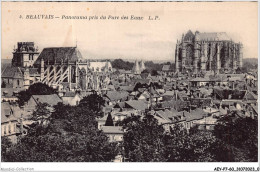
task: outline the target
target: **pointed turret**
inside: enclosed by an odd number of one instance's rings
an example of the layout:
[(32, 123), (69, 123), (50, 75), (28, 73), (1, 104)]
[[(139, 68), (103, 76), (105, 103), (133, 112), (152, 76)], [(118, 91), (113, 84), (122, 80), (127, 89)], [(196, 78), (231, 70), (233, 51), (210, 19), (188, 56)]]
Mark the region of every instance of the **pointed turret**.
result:
[(141, 59), (140, 64), (140, 68), (141, 72), (145, 70), (146, 68), (144, 63)]
[(134, 74), (140, 74), (141, 73), (139, 64), (137, 60), (136, 60), (134, 65), (132, 71)]

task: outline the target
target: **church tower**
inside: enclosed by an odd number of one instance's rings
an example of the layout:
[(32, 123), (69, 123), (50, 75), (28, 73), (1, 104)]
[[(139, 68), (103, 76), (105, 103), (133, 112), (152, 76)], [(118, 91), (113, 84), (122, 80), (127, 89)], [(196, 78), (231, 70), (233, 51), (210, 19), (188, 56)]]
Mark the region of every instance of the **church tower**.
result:
[(34, 63), (37, 58), (38, 58), (39, 54), (38, 49), (34, 47), (34, 42), (19, 42), (17, 43), (17, 47), (16, 49), (14, 48), (12, 63), (12, 66), (17, 67), (23, 67), (27, 66), (28, 67), (33, 66)]
[(30, 78), (29, 67), (28, 69), (27, 64), (24, 69), (24, 88), (27, 89), (29, 88), (30, 84)]

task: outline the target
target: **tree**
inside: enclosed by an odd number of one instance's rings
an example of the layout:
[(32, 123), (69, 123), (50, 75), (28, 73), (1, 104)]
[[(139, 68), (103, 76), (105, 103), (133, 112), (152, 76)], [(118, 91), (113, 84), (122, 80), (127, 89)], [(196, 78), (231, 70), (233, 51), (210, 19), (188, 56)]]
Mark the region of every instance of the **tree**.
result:
[(86, 97), (85, 97), (79, 102), (79, 106), (85, 107), (92, 111), (96, 114), (97, 117), (103, 117), (103, 113), (101, 112), (102, 108), (105, 104), (105, 102), (103, 98), (99, 95), (95, 93), (94, 93), (90, 95)]
[(236, 161), (240, 162), (243, 161), (255, 162), (259, 159), (257, 158), (258, 142), (258, 135), (257, 137), (258, 132), (257, 128), (258, 124), (257, 119), (252, 119), (247, 117), (245, 118), (238, 117), (234, 114), (233, 116), (232, 114), (226, 116), (219, 119), (217, 124), (214, 129), (214, 134), (219, 141), (215, 147), (217, 147), (215, 154), (217, 161), (231, 162)]
[(141, 72), (142, 73), (149, 73), (151, 72), (147, 69), (146, 69)]
[[(10, 147), (5, 157), (6, 161), (13, 162), (102, 162), (100, 161), (107, 162), (112, 161), (118, 153), (116, 143), (109, 143), (108, 138), (102, 131), (98, 130), (93, 112), (81, 106), (75, 107), (59, 104), (54, 107), (53, 113), (51, 113), (50, 122), (44, 127), (39, 124), (37, 124), (28, 130), (28, 134), (20, 138), (17, 144)], [(40, 128), (42, 132), (37, 132)]]
[(47, 95), (54, 94), (57, 92), (54, 89), (45, 84), (41, 83), (36, 83), (32, 85), (27, 89), (27, 90), (19, 92), (17, 98), (18, 96), (18, 104), (21, 106), (23, 106), (25, 103), (26, 102), (30, 99), (32, 95)]
[(1, 88), (6, 88), (6, 83), (3, 81), (1, 85)]
[(159, 75), (157, 71), (158, 70), (152, 70), (151, 73), (152, 76), (158, 76)]
[(46, 103), (42, 103), (40, 102), (36, 105), (36, 109), (32, 114), (32, 118), (30, 118), (34, 121), (39, 122), (39, 123), (41, 126), (44, 125), (45, 122), (47, 122), (50, 115), (50, 105)]
[(122, 60), (123, 59), (114, 59), (116, 60), (112, 61), (112, 64), (113, 68), (118, 69), (131, 70), (133, 67), (134, 63)]
[(1, 136), (1, 158), (4, 163), (7, 159), (7, 154), (8, 150), (12, 145), (12, 144), (9, 138), (5, 136)]
[(105, 123), (105, 126), (114, 126), (112, 117), (111, 113), (109, 113)]
[(213, 149), (212, 145), (217, 141), (210, 131), (200, 131), (197, 129), (192, 129), (192, 132), (188, 133), (181, 125), (174, 125), (170, 130), (170, 132), (165, 132), (164, 128), (160, 125), (159, 125), (157, 120), (151, 115), (146, 115), (142, 118), (139, 116), (135, 116), (127, 118), (120, 123), (126, 131), (124, 134), (124, 140), (123, 145), (125, 149), (125, 157), (127, 161), (134, 162), (146, 162), (150, 161), (169, 162), (208, 162), (215, 161), (214, 156), (212, 149)]
[(164, 130), (162, 126), (158, 125), (158, 123), (156, 119), (151, 115), (146, 115), (141, 120), (141, 116), (135, 116), (127, 118), (122, 122), (123, 126), (123, 128), (127, 130), (124, 134), (123, 138), (124, 140), (123, 144), (125, 151), (125, 157), (127, 161), (134, 162), (148, 162), (152, 161), (157, 162), (165, 161), (165, 159), (162, 152), (163, 142), (162, 142), (164, 135)]

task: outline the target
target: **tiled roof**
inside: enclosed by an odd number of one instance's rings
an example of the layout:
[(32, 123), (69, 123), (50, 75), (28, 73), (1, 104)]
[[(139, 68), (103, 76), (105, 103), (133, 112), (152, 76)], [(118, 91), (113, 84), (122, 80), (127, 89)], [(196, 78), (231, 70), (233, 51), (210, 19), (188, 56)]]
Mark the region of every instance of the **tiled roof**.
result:
[(169, 71), (170, 69), (170, 65), (163, 65), (162, 70), (163, 71)]
[(122, 128), (122, 126), (102, 126), (102, 129), (105, 134), (123, 134), (124, 132)]
[(2, 73), (1, 77), (14, 78), (23, 78), (23, 74), (21, 69), (19, 68), (21, 67), (17, 67), (7, 66)]
[(254, 104), (252, 107), (255, 111), (258, 115), (258, 106), (254, 106)]
[(126, 100), (129, 93), (125, 91), (109, 91), (106, 93), (106, 97), (108, 97), (110, 101), (121, 100)]
[(199, 33), (197, 34), (198, 38), (198, 40), (203, 41), (218, 40), (220, 41), (231, 40), (229, 36), (228, 37), (227, 33), (223, 32), (211, 32), (213, 33), (207, 32), (209, 33)]
[(138, 83), (143, 84), (149, 84), (150, 83), (150, 79), (135, 79), (134, 81), (136, 85)]
[(129, 91), (133, 91), (134, 87), (135, 86), (119, 86), (120, 90)]
[(198, 108), (194, 110), (193, 110), (188, 114), (185, 115), (186, 119), (186, 121), (190, 121), (195, 120), (203, 119), (204, 117), (207, 113), (202, 110), (203, 109)]
[(139, 110), (145, 110), (147, 107), (147, 102), (140, 100), (132, 100), (124, 102), (127, 104), (125, 105), (128, 105), (134, 109)]
[(80, 60), (85, 61), (82, 56), (80, 52), (77, 48), (78, 47), (53, 47), (49, 48), (44, 48), (43, 50), (36, 61), (35, 60), (35, 64), (40, 65), (41, 61), (41, 59), (43, 59), (46, 65), (49, 61), (50, 64), (54, 64), (54, 62), (59, 63), (61, 63), (63, 60), (63, 63), (74, 63), (78, 60)]
[(14, 116), (14, 111), (10, 104), (7, 102), (2, 102), (1, 105), (1, 123), (5, 123), (11, 121), (17, 121), (17, 117)]
[(38, 102), (43, 103), (47, 103), (51, 106), (53, 106), (59, 103), (60, 101), (62, 104), (62, 101), (57, 94), (53, 94), (49, 95), (32, 95), (31, 99), (32, 97), (38, 104)]
[(174, 91), (167, 91), (164, 93), (163, 94), (162, 96), (174, 96)]

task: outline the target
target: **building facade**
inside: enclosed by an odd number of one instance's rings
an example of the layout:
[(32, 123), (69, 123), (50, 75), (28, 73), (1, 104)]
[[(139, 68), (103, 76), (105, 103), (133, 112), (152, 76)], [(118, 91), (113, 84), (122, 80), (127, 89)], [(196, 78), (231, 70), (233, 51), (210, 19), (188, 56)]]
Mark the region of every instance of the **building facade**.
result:
[(176, 72), (185, 73), (189, 72), (194, 74), (198, 74), (202, 72), (210, 71), (216, 73), (223, 73), (221, 72), (230, 73), (236, 73), (237, 69), (242, 67), (242, 60), (243, 56), (242, 49), (242, 43), (234, 43), (230, 37), (224, 32), (214, 33), (201, 33), (197, 31), (193, 34), (190, 30), (184, 35), (183, 33), (181, 41), (177, 40), (176, 48), (175, 53), (175, 58)]
[(38, 48), (35, 48), (34, 43), (35, 42), (18, 42), (17, 44), (17, 48), (14, 47), (13, 57), (12, 61), (12, 65), (15, 67), (28, 67), (33, 66), (33, 65), (35, 61), (38, 57), (39, 55)]
[(111, 62), (107, 61), (103, 62), (91, 62), (88, 60), (83, 58), (80, 52), (77, 47), (56, 47), (54, 48), (44, 48), (40, 55), (34, 64), (34, 67), (38, 68), (40, 72), (40, 81), (46, 84), (55, 88), (60, 87), (63, 89), (70, 91), (81, 90), (89, 90), (87, 89), (96, 90), (100, 90), (104, 88), (108, 84), (109, 80), (110, 73), (113, 72)]

